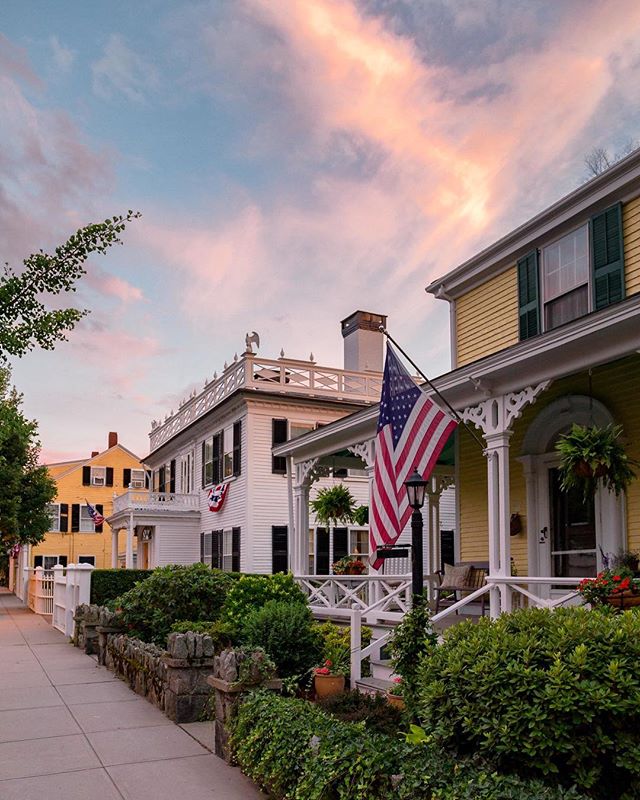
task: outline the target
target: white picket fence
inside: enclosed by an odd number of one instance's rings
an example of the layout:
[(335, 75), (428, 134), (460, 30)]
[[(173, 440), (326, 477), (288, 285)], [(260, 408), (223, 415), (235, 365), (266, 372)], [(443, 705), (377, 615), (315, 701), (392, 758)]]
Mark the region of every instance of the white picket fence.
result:
[(65, 567), (58, 565), (53, 567), (52, 616), (52, 626), (68, 636), (73, 636), (74, 623), (73, 619), (76, 607), (81, 604), (86, 604), (90, 603), (91, 576), (94, 566), (87, 564), (70, 564)]

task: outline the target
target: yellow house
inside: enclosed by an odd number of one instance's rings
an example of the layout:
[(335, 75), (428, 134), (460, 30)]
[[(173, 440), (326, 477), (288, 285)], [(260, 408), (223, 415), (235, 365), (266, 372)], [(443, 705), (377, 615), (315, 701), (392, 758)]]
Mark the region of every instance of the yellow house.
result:
[[(145, 488), (147, 484), (145, 468), (137, 456), (118, 443), (117, 433), (110, 432), (108, 438), (108, 448), (102, 452), (94, 451), (89, 459), (50, 464), (47, 468), (57, 484), (57, 495), (54, 503), (50, 505), (52, 525), (43, 542), (31, 548), (29, 564), (33, 567), (42, 566), (47, 570), (57, 564), (78, 563), (88, 563), (100, 568), (111, 568), (112, 534), (107, 522), (96, 526), (89, 513), (87, 503), (94, 507), (105, 518), (111, 514), (114, 494), (120, 494), (128, 488)], [(124, 537), (121, 545), (124, 550)]]
[[(560, 486), (556, 442), (573, 425), (623, 425), (626, 454), (640, 462), (640, 149), (426, 287), (429, 293), (450, 303), (452, 370), (432, 381), (463, 422), (456, 432), (454, 465), (438, 464), (443, 480), (454, 480), (457, 506), (453, 557), (456, 561), (489, 563), (487, 582), (470, 599), (489, 593), (491, 615), (510, 610), (515, 599), (548, 607), (568, 601), (579, 579), (595, 575), (604, 565), (607, 554), (640, 550), (640, 477), (618, 496), (600, 485), (594, 497), (586, 502), (578, 492), (564, 492)], [(308, 491), (309, 476), (322, 460), (349, 447), (358, 453), (373, 477), (377, 408), (368, 409), (274, 449), (274, 455), (290, 458), (299, 475), (300, 490)], [(428, 488), (429, 501), (424, 548), (426, 569), (441, 565), (436, 502), (443, 483), (435, 476)], [(305, 537), (305, 525), (299, 525), (295, 537)], [(428, 366), (424, 353), (415, 356)]]

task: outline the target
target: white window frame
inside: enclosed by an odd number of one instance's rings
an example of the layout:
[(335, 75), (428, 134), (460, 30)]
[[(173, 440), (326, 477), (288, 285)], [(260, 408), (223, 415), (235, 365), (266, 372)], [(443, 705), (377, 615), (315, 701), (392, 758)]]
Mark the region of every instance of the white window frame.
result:
[[(369, 528), (358, 527), (356, 528), (349, 528), (348, 534), (349, 538), (349, 553), (352, 557), (356, 557), (366, 562), (369, 555)], [(364, 534), (366, 545), (366, 550), (359, 551), (357, 545), (357, 538), (360, 533)]]
[[(590, 223), (586, 222), (581, 225), (569, 231), (540, 247), (540, 259), (539, 272), (541, 308), (541, 327), (542, 331), (553, 330), (546, 325), (546, 309), (547, 305), (586, 285), (587, 289), (587, 313), (591, 313), (593, 309), (592, 286), (592, 258), (590, 238)], [(557, 244), (567, 237), (575, 234), (582, 229), (586, 229), (587, 247), (587, 280), (564, 292), (553, 296), (549, 296), (547, 280), (545, 272), (545, 251)]]
[(316, 552), (315, 553), (316, 545), (316, 533), (315, 528), (309, 527), (309, 559), (308, 568), (310, 576), (315, 574)]
[[(52, 525), (49, 530), (51, 532), (60, 532), (60, 503), (51, 503), (47, 505), (47, 509), (51, 517)], [(54, 518), (58, 519), (54, 522)]]
[[(94, 555), (78, 555), (77, 559), (77, 563), (83, 563), (92, 564), (95, 568), (96, 556)], [(85, 561), (80, 560), (85, 558)], [(86, 560), (91, 558), (91, 561)]]
[[(317, 429), (317, 424), (313, 422), (300, 421), (292, 420), (288, 420), (288, 441), (293, 440), (310, 432)], [(299, 430), (294, 437), (293, 433), (294, 429)]]
[(91, 466), (91, 476), (90, 481), (91, 485), (102, 486), (106, 486), (106, 467), (103, 466), (99, 467), (95, 467)]
[[(61, 556), (57, 555), (43, 555), (43, 560), (42, 562), (44, 570), (51, 570), (55, 566), (59, 564)], [(47, 559), (49, 559), (49, 566), (47, 566)]]
[(224, 529), (223, 534), (222, 571), (231, 572), (233, 565), (233, 533), (232, 529)]
[[(132, 467), (131, 472), (130, 483), (132, 488), (144, 488), (146, 483), (145, 474), (145, 470), (141, 468), (132, 469)], [(134, 477), (137, 473), (138, 477)]]
[(90, 523), (91, 527), (87, 529), (88, 528), (83, 528), (83, 508), (88, 510), (88, 506), (85, 504), (80, 504), (79, 513), (79, 533), (96, 533), (95, 524), (90, 516), (89, 517), (87, 512), (88, 519)]

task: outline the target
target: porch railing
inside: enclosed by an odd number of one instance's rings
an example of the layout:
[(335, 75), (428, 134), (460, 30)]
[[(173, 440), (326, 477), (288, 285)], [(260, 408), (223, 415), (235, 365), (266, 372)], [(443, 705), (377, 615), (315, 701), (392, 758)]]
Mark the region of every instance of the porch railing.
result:
[(129, 490), (113, 499), (113, 513), (134, 509), (159, 511), (168, 510), (178, 511), (183, 510), (197, 510), (199, 506), (199, 496), (195, 494), (185, 494)]

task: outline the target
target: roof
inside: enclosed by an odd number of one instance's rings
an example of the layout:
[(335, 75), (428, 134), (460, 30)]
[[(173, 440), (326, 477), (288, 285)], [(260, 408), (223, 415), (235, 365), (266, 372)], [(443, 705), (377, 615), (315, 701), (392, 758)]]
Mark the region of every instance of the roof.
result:
[(66, 462), (58, 462), (51, 464), (43, 464), (49, 469), (67, 466), (67, 468), (55, 473), (53, 477), (57, 479), (67, 475), (78, 468), (91, 465), (97, 459), (114, 450), (119, 449), (125, 452), (144, 466), (143, 461), (135, 454), (118, 442), (112, 448), (102, 451), (91, 457), (85, 460), (78, 460)]
[(590, 216), (615, 202), (627, 200), (640, 193), (640, 148), (604, 172), (581, 186), (454, 269), (430, 283), (425, 290), (439, 298), (454, 298), (512, 266), (519, 257), (552, 235), (561, 234), (563, 228), (570, 229), (582, 219), (587, 220)]

